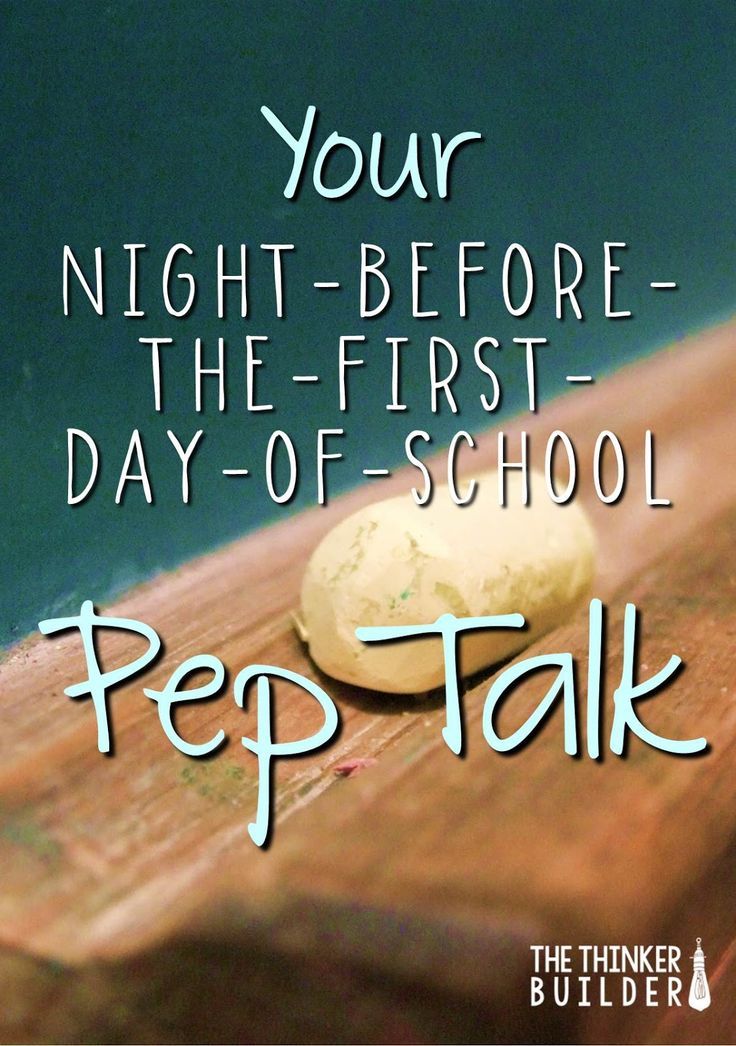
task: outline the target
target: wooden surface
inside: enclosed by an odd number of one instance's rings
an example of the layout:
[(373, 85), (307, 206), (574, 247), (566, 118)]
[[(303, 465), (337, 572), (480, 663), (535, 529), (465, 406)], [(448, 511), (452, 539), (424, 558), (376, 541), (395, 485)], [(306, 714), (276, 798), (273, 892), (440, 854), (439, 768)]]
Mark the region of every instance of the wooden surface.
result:
[[(474, 680), (465, 697), (466, 754), (455, 758), (442, 741), (443, 696), (383, 697), (330, 681), (310, 663), (289, 622), (307, 557), (325, 530), (363, 503), (407, 488), (406, 472), (260, 532), (132, 592), (114, 611), (152, 624), (167, 644), (155, 668), (111, 696), (115, 757), (98, 754), (92, 705), (65, 698), (63, 688), (85, 676), (76, 635), (29, 639), (9, 654), (2, 667), (0, 800), (2, 1041), (562, 1041), (733, 1042), (736, 1036), (736, 772), (736, 668), (736, 490), (733, 481), (736, 326), (729, 325), (697, 337), (505, 427), (509, 435), (527, 428), (537, 462), (549, 431), (562, 427), (574, 440), (581, 464), (580, 498), (590, 510), (600, 541), (600, 569), (594, 592), (608, 604), (607, 698), (601, 762), (564, 756), (559, 713), (524, 750), (508, 758), (492, 752), (483, 739), (480, 720), (489, 680)], [(256, 810), (255, 760), (240, 746), (239, 736), (254, 733), (254, 716), (235, 707), (230, 693), (177, 714), (178, 729), (191, 741), (205, 741), (221, 726), (231, 738), (227, 748), (209, 761), (186, 759), (167, 742), (141, 686), (160, 688), (181, 660), (202, 651), (219, 655), (231, 675), (253, 661), (285, 666), (318, 680), (340, 705), (340, 740), (312, 756), (282, 761), (276, 772), (277, 804), (272, 846), (264, 853), (252, 845), (245, 828)], [(714, 1000), (709, 1012), (529, 1007), (529, 943), (672, 942), (690, 956), (696, 934), (705, 939)], [(701, 758), (673, 758), (631, 739), (625, 760), (607, 751), (611, 694), (620, 677), (621, 623), (627, 600), (641, 608), (640, 664), (647, 675), (678, 653), (687, 668), (640, 712), (651, 729), (675, 737), (707, 736), (711, 747)], [(596, 501), (586, 463), (600, 429), (613, 428), (626, 448), (629, 485), (618, 506)], [(302, 736), (319, 725), (311, 703), (287, 687), (277, 690), (279, 738)], [(535, 645), (535, 652), (571, 650), (586, 678), (587, 612), (578, 617)], [(645, 429), (656, 432), (658, 490), (674, 507), (654, 510), (644, 505), (643, 452)], [(524, 720), (550, 682), (540, 677), (521, 687), (501, 716), (507, 730)], [(126, 660), (141, 647), (109, 632), (100, 647), (106, 660)], [(497, 440), (488, 432), (470, 461), (475, 471), (492, 464)], [(359, 775), (340, 779), (333, 770), (347, 759), (368, 757), (377, 761)]]

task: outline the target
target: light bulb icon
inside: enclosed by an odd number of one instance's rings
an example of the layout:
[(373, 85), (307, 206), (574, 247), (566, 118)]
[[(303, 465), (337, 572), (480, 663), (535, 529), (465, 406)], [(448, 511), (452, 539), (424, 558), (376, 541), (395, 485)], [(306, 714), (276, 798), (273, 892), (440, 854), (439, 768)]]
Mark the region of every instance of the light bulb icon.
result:
[(689, 1006), (695, 1009), (701, 1011), (709, 1007), (711, 1003), (711, 997), (705, 969), (705, 955), (701, 947), (701, 940), (700, 936), (696, 940), (696, 949), (692, 957), (693, 967), (693, 974), (689, 996)]

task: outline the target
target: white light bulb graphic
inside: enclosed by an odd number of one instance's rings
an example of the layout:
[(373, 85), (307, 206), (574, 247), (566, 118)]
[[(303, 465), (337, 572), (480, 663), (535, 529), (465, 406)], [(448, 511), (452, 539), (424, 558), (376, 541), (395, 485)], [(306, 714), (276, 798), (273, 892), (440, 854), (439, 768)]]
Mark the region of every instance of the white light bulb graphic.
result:
[(709, 1007), (711, 1002), (710, 992), (705, 969), (705, 956), (701, 946), (701, 940), (700, 936), (696, 940), (696, 950), (692, 957), (693, 965), (693, 974), (689, 996), (689, 1006), (701, 1011)]

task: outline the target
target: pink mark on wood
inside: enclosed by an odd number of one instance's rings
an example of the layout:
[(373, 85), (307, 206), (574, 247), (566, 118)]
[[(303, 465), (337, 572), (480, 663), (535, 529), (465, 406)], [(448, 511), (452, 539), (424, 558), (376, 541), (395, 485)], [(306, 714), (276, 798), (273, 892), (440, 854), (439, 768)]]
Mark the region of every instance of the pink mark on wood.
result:
[(372, 757), (359, 757), (347, 760), (334, 768), (335, 775), (343, 777), (350, 777), (377, 763), (377, 759)]

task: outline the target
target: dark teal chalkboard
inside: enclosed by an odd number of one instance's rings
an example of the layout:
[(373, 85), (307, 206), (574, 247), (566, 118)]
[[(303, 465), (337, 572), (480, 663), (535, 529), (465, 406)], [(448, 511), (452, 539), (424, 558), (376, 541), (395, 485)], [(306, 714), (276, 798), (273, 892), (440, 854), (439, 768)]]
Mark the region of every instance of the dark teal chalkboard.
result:
[[(345, 460), (330, 471), (331, 494), (360, 482), (362, 466), (398, 464), (408, 429), (425, 427), (442, 446), (456, 429), (491, 424), (478, 404), (479, 380), (472, 367), (472, 344), (479, 337), (547, 336), (551, 344), (538, 359), (541, 399), (562, 390), (568, 372), (604, 373), (733, 311), (735, 243), (736, 7), (731, 3), (156, 3), (26, 3), (2, 3), (3, 250), (0, 325), (2, 372), (3, 585), (0, 589), (0, 642), (8, 643), (32, 630), (40, 618), (113, 593), (314, 500), (314, 431), (317, 426), (346, 428)], [(309, 103), (318, 106), (318, 141), (335, 129), (367, 146), (374, 130), (385, 134), (387, 169), (400, 162), (408, 136), (480, 131), (485, 140), (459, 154), (449, 199), (379, 198), (365, 184), (345, 200), (323, 200), (307, 181), (293, 202), (281, 195), (289, 169), (287, 150), (259, 113), (265, 104), (296, 130)], [(266, 439), (275, 428), (287, 429), (300, 450), (299, 496), (282, 509), (265, 496), (261, 479), (225, 479), (223, 467), (261, 469)], [(359, 242), (380, 243), (388, 252), (396, 292), (390, 312), (368, 322), (356, 318)], [(505, 247), (516, 240), (528, 247), (538, 268), (539, 286), (533, 310), (524, 319), (511, 319), (500, 300), (498, 274)], [(574, 245), (590, 265), (581, 295), (586, 321), (553, 318), (550, 252), (558, 239)], [(461, 353), (460, 416), (428, 410), (426, 352), (432, 333), (450, 339)], [(192, 356), (197, 335), (214, 361), (217, 336), (229, 339), (231, 403), (220, 416), (212, 388), (202, 416), (193, 411)], [(99, 443), (103, 467), (97, 490), (83, 505), (66, 505), (66, 428), (86, 429)], [(179, 241), (195, 250), (188, 266), (200, 283), (197, 306), (185, 320), (167, 316), (160, 301), (161, 264), (167, 249)], [(240, 320), (233, 295), (226, 321), (216, 319), (215, 246), (223, 242), (234, 260), (241, 242), (251, 247), (250, 317)], [(70, 317), (62, 315), (62, 245), (71, 245), (90, 271), (95, 245), (103, 248), (108, 301), (102, 320), (74, 284)], [(426, 296), (443, 315), (429, 322), (410, 319), (409, 246), (412, 239), (436, 243)], [(132, 486), (120, 507), (112, 501), (130, 431), (142, 432), (155, 498), (153, 507)], [(618, 289), (631, 320), (603, 320), (601, 247), (605, 239), (628, 242)], [(470, 316), (457, 317), (456, 254), (459, 240), (486, 240), (488, 274), (470, 285)], [(247, 413), (241, 394), (247, 333), (269, 335), (258, 395), (278, 405), (273, 413)], [(351, 374), (351, 411), (339, 413), (335, 362), (339, 334), (366, 333), (365, 367)], [(385, 337), (408, 336), (403, 378), (407, 413), (386, 413), (389, 366)], [(136, 339), (158, 335), (177, 339), (165, 358), (165, 413), (153, 412), (149, 356)], [(285, 319), (275, 319), (269, 262), (259, 243), (295, 243), (288, 265)], [(165, 429), (187, 441), (200, 426), (206, 434), (192, 469), (192, 503), (181, 505), (179, 468)], [(519, 351), (498, 354), (506, 415), (524, 407), (526, 393)], [(123, 243), (146, 243), (138, 287), (146, 318), (126, 319), (128, 262)], [(321, 373), (320, 386), (295, 387), (292, 373)], [(313, 280), (340, 279), (340, 292), (314, 291)], [(649, 281), (677, 280), (677, 292), (656, 294)]]

